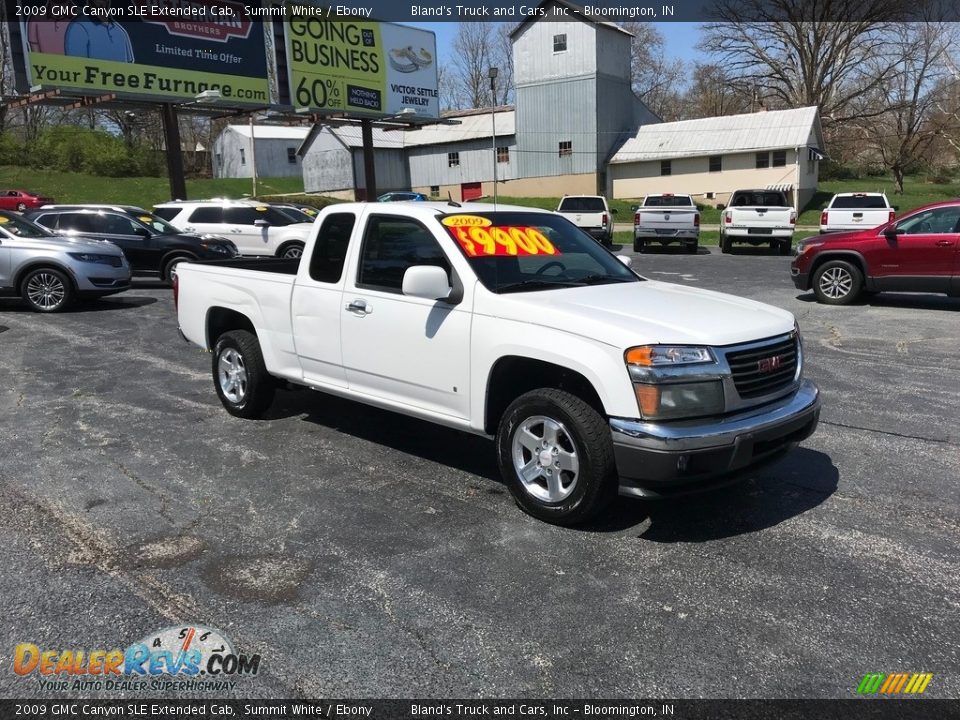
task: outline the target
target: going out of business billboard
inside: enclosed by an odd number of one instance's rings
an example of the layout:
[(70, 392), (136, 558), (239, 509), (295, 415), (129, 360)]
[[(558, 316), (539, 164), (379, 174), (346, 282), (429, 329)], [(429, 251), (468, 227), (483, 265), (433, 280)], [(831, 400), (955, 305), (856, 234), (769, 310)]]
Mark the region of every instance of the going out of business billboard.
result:
[(436, 40), (433, 32), (389, 23), (331, 16), (331, 8), (302, 2), (290, 2), (286, 5), (285, 46), (291, 104), (297, 108), (307, 108), (314, 112), (338, 112), (350, 115), (381, 117), (401, 113), (427, 118), (440, 117), (437, 90)]
[(263, 22), (250, 19), (245, 3), (234, 0), (139, 0), (135, 6), (116, 0), (37, 0), (29, 19), (21, 20), (18, 25), (25, 66), (20, 78), (21, 84), (117, 95), (122, 98), (174, 101), (190, 100), (206, 90), (219, 90), (224, 106), (269, 105), (270, 98)]

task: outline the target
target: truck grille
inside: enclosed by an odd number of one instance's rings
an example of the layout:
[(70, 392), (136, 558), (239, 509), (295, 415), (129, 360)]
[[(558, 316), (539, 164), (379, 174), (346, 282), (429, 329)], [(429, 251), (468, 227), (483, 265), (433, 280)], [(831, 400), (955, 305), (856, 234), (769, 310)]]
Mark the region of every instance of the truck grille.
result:
[(788, 387), (793, 383), (796, 374), (798, 358), (797, 340), (794, 335), (785, 339), (757, 348), (726, 353), (726, 357), (732, 372), (734, 384), (741, 398), (746, 399), (766, 396)]

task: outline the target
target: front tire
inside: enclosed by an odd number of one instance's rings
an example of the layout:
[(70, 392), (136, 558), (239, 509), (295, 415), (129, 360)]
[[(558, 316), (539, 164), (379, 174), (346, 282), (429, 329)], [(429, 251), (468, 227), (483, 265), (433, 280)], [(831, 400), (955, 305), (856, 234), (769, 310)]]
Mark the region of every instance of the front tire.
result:
[(260, 417), (271, 405), (275, 392), (275, 381), (267, 371), (257, 337), (244, 329), (224, 333), (218, 340), (213, 352), (212, 371), (216, 392), (226, 410), (234, 416), (251, 419)]
[(589, 521), (604, 509), (617, 491), (617, 478), (610, 430), (604, 418), (592, 407), (576, 396), (556, 389), (538, 389), (521, 395), (506, 410), (499, 424), (496, 441), (499, 467), (515, 501), (525, 512), (541, 520), (560, 525), (574, 525)]
[(182, 256), (176, 256), (166, 261), (161, 272), (162, 279), (167, 283), (172, 285), (177, 266), (183, 262), (190, 262), (195, 260), (194, 257), (181, 255)]
[(25, 203), (21, 202), (17, 204), (16, 209), (19, 212), (24, 212), (27, 210), (27, 206)]
[(24, 277), (21, 284), (21, 296), (32, 310), (43, 313), (51, 313), (61, 311), (69, 305), (73, 297), (73, 290), (70, 280), (63, 272), (49, 268), (37, 268), (30, 271)]
[(860, 270), (849, 262), (842, 260), (832, 260), (824, 263), (815, 271), (812, 282), (814, 294), (819, 302), (831, 305), (847, 305), (853, 302), (860, 293), (863, 287), (863, 276)]

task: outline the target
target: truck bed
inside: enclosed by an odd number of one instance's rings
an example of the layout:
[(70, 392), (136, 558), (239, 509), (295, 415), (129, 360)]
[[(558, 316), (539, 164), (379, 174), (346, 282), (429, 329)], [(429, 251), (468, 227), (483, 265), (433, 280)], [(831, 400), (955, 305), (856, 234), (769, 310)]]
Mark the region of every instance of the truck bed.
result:
[(288, 259), (282, 258), (271, 258), (241, 257), (232, 259), (218, 260), (192, 261), (196, 265), (222, 267), (232, 269), (250, 270), (269, 273), (275, 273), (296, 276), (299, 266), (299, 258)]

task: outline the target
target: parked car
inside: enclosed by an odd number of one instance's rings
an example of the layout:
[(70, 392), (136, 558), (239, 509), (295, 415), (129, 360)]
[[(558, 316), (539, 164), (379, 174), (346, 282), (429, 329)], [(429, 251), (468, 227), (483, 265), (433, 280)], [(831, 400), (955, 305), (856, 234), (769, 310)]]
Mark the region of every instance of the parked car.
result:
[(51, 205), (28, 213), (27, 217), (55, 232), (69, 236), (83, 236), (110, 241), (122, 249), (135, 274), (156, 275), (169, 282), (178, 264), (186, 260), (224, 259), (236, 256), (238, 252), (235, 244), (225, 238), (212, 235), (204, 236), (182, 232), (162, 219), (141, 208), (132, 206), (84, 205)]
[(0, 209), (5, 210), (15, 210), (19, 212), (23, 212), (30, 209), (40, 207), (45, 204), (54, 202), (53, 198), (22, 190), (8, 190), (4, 191), (0, 190)]
[(160, 204), (154, 207), (154, 213), (166, 220), (183, 232), (220, 235), (229, 238), (243, 255), (270, 256), (289, 258), (298, 258), (301, 254), (313, 222), (300, 222), (278, 209), (257, 201), (237, 200), (215, 200), (211, 201), (175, 201)]
[(656, 242), (665, 247), (672, 242), (679, 242), (687, 253), (695, 254), (698, 248), (700, 225), (700, 213), (691, 196), (666, 193), (649, 195), (644, 198), (634, 215), (634, 252), (642, 253), (649, 243)]
[(19, 296), (36, 312), (57, 312), (70, 306), (75, 299), (97, 298), (121, 292), (130, 287), (131, 269), (120, 249), (111, 243), (82, 238), (67, 238), (59, 236), (19, 215), (9, 211), (0, 211), (0, 295)]
[(382, 202), (409, 201), (426, 201), (428, 200), (427, 196), (421, 193), (402, 191), (391, 192), (378, 196), (377, 201)]
[(789, 205), (784, 192), (777, 190), (739, 190), (732, 193), (729, 206), (723, 208), (720, 226), (720, 248), (723, 253), (729, 253), (734, 242), (747, 243), (756, 246), (768, 244), (771, 250), (779, 250), (780, 255), (790, 255), (793, 235), (795, 229), (797, 214), (795, 209)]
[(791, 264), (791, 273), (794, 284), (800, 290), (812, 290), (819, 302), (834, 305), (850, 304), (863, 293), (889, 291), (943, 293), (960, 297), (960, 199), (921, 207), (879, 227), (853, 232), (831, 234), (810, 238), (799, 243), (796, 255)]
[(661, 495), (708, 485), (781, 455), (815, 431), (819, 410), (818, 388), (803, 378), (802, 343), (792, 314), (751, 300), (642, 278), (555, 212), (489, 204), (460, 207), (441, 203), (372, 204), (351, 203), (327, 207), (319, 214), (300, 262), (237, 260), (182, 265), (175, 284), (179, 329), (187, 340), (211, 351), (213, 384), (226, 411), (239, 417), (256, 418), (270, 406), (277, 385), (287, 381), (487, 437), (495, 437), (500, 469), (516, 501), (529, 513), (552, 522), (573, 525), (596, 515), (616, 493), (634, 496)]
[(563, 196), (556, 211), (563, 215), (574, 224), (592, 236), (602, 244), (608, 246), (612, 244), (613, 230), (613, 213), (610, 209), (605, 196), (574, 195)]
[(827, 207), (822, 211), (820, 219), (820, 233), (855, 231), (877, 227), (895, 219), (896, 210), (889, 202), (885, 194), (880, 192), (874, 193), (861, 192), (859, 193), (839, 193), (834, 195)]

